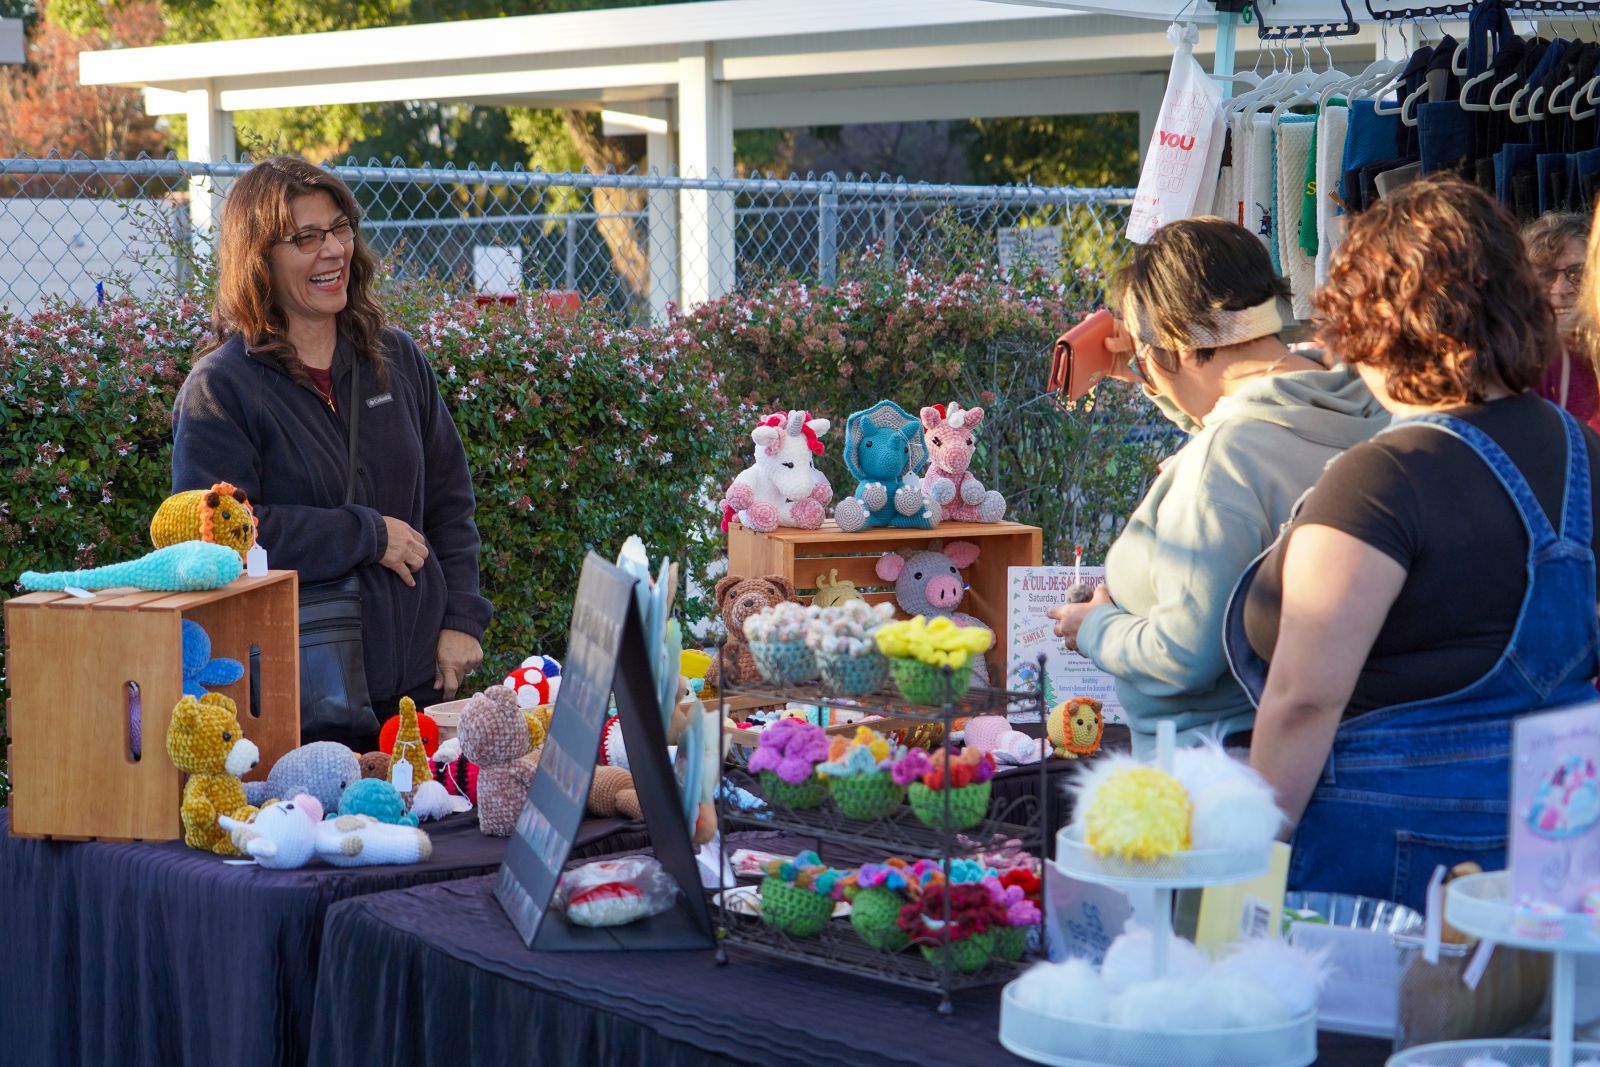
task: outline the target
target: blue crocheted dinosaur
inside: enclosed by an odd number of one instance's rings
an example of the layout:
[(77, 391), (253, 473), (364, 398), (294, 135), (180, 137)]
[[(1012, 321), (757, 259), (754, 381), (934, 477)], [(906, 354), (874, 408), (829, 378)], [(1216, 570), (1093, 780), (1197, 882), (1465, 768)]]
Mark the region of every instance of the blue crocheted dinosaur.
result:
[(149, 591), (173, 592), (210, 590), (226, 585), (242, 574), (244, 565), (239, 553), (228, 546), (195, 541), (181, 543), (157, 550), (135, 560), (85, 570), (49, 572), (26, 571), (18, 580), (27, 591), (60, 591), (69, 586), (90, 590), (126, 587)]
[(860, 479), (854, 494), (837, 502), (834, 517), (840, 529), (851, 533), (868, 527), (933, 528), (941, 520), (941, 507), (923, 491), (918, 473), (928, 459), (921, 423), (892, 401), (883, 400), (869, 408), (848, 416), (843, 459), (851, 474)]

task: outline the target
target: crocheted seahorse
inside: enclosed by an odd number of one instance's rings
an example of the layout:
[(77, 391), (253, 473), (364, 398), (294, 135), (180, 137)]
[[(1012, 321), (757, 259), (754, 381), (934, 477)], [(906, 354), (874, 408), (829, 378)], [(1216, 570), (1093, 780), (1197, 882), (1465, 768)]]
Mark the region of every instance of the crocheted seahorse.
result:
[(237, 550), (224, 545), (190, 541), (159, 549), (136, 560), (83, 570), (50, 572), (26, 571), (18, 580), (27, 591), (59, 591), (69, 586), (90, 590), (127, 587), (150, 591), (199, 591), (220, 588), (243, 574), (243, 562)]

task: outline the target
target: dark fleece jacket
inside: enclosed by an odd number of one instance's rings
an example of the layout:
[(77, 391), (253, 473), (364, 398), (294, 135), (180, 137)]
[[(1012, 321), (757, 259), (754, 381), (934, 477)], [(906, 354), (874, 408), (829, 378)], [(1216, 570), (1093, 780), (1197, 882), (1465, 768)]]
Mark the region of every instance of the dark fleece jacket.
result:
[[(245, 492), (259, 520), (259, 538), (274, 568), (297, 570), (305, 583), (358, 573), (362, 590), (365, 662), (370, 692), (378, 700), (431, 684), (436, 665), (436, 642), (442, 627), (481, 637), (493, 609), (479, 593), (479, 535), (473, 519), (475, 501), (463, 447), (433, 373), (412, 338), (392, 328), (385, 336), (389, 375), (382, 386), (373, 367), (363, 361), (359, 382), (358, 472), (353, 504), (344, 505), (352, 346), (342, 338), (336, 349), (332, 371), (338, 413), (312, 386), (296, 382), (273, 355), (249, 353), (238, 335), (195, 363), (176, 404), (172, 486), (174, 493), (227, 481)], [(412, 588), (379, 562), (388, 544), (384, 516), (400, 519), (425, 536), (431, 551)]]

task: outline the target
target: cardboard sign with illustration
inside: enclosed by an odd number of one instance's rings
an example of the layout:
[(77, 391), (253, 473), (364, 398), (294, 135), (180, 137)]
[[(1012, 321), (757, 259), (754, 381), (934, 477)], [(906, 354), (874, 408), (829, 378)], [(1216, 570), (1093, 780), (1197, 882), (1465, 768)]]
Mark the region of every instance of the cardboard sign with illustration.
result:
[[(1055, 636), (1048, 610), (1064, 602), (1075, 580), (1080, 580), (1091, 589), (1104, 583), (1104, 568), (1064, 566), (1016, 567), (1008, 568), (1007, 623), (1009, 647), (1005, 686), (1013, 691), (1038, 692), (1042, 687), (1046, 709), (1071, 697), (1088, 697), (1102, 701), (1105, 723), (1126, 722), (1116, 691), (1113, 677), (1097, 669), (1085, 656), (1066, 650), (1061, 640)], [(1039, 678), (1038, 659), (1042, 652), (1046, 657), (1045, 677)], [(1031, 713), (1013, 714), (1014, 721), (1032, 717)]]
[(1549, 902), (1573, 913), (1581, 910), (1587, 893), (1600, 888), (1600, 701), (1517, 719), (1513, 724), (1509, 864), (1513, 901)]

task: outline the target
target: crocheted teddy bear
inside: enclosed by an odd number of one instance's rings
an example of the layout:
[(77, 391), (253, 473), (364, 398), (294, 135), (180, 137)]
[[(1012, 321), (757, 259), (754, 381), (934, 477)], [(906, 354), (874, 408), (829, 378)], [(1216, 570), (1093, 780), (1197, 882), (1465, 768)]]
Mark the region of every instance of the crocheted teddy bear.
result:
[(261, 807), (270, 799), (282, 800), (302, 793), (311, 795), (321, 804), (324, 811), (336, 810), (341, 795), (348, 786), (362, 776), (361, 766), (356, 754), (342, 743), (321, 741), (300, 746), (284, 754), (271, 769), (265, 782), (246, 783), (245, 791), (250, 803)]
[(969, 470), (975, 450), (975, 434), (985, 415), (981, 407), (966, 409), (953, 402), (948, 405), (935, 405), (921, 408), (920, 418), (930, 456), (930, 465), (921, 482), (923, 490), (943, 508), (943, 521), (998, 522), (1005, 516), (1006, 500), (999, 492), (986, 489)]
[(734, 518), (749, 529), (766, 533), (782, 525), (806, 529), (819, 529), (826, 516), (826, 507), (833, 495), (828, 479), (813, 466), (812, 456), (823, 453), (821, 438), (831, 426), (828, 420), (811, 418), (808, 411), (776, 412), (762, 419), (750, 435), (757, 447), (754, 464), (738, 474), (719, 505), (723, 515), (721, 527), (725, 533)]
[(833, 514), (841, 530), (853, 532), (870, 527), (931, 528), (942, 518), (940, 505), (928, 497), (917, 474), (926, 460), (926, 447), (920, 423), (891, 400), (883, 400), (867, 409), (853, 413), (846, 421), (844, 464), (859, 481), (854, 494), (839, 501)]
[(480, 830), (489, 836), (510, 836), (526, 799), (528, 786), (535, 772), (536, 762), (528, 757), (532, 751), (527, 724), (513, 691), (502, 686), (493, 686), (469, 699), (460, 716), (457, 734), (464, 757), (479, 767), (476, 792)]
[(189, 776), (183, 791), (181, 814), (186, 846), (223, 855), (238, 855), (226, 831), (218, 822), (219, 815), (245, 821), (258, 810), (248, 803), (239, 776), (253, 769), (259, 761), (258, 747), (244, 738), (235, 703), (224, 695), (211, 693), (200, 699), (185, 695), (174, 708), (167, 732), (166, 747), (174, 765)]
[[(968, 588), (960, 573), (961, 569), (970, 566), (978, 558), (979, 548), (973, 542), (958, 541), (945, 545), (941, 540), (933, 540), (925, 550), (904, 555), (887, 551), (878, 560), (874, 570), (881, 579), (895, 583), (897, 603), (902, 611), (913, 616), (921, 615), (929, 619), (945, 615), (962, 626), (988, 627), (973, 615), (955, 611)], [(986, 685), (988, 681), (987, 664), (982, 656), (974, 656), (971, 660), (972, 681)]]
[(787, 600), (795, 600), (796, 588), (791, 580), (781, 575), (769, 575), (762, 578), (746, 578), (727, 576), (719, 579), (714, 589), (714, 596), (727, 631), (727, 637), (720, 656), (714, 656), (705, 676), (706, 685), (718, 686), (726, 669), (727, 684), (735, 686), (759, 682), (760, 676), (744, 635), (744, 623), (747, 618), (766, 608)]
[(190, 540), (218, 544), (237, 550), (242, 560), (256, 540), (257, 521), (244, 493), (228, 482), (218, 482), (208, 490), (190, 490), (171, 495), (159, 506), (149, 526), (152, 543), (159, 549)]

